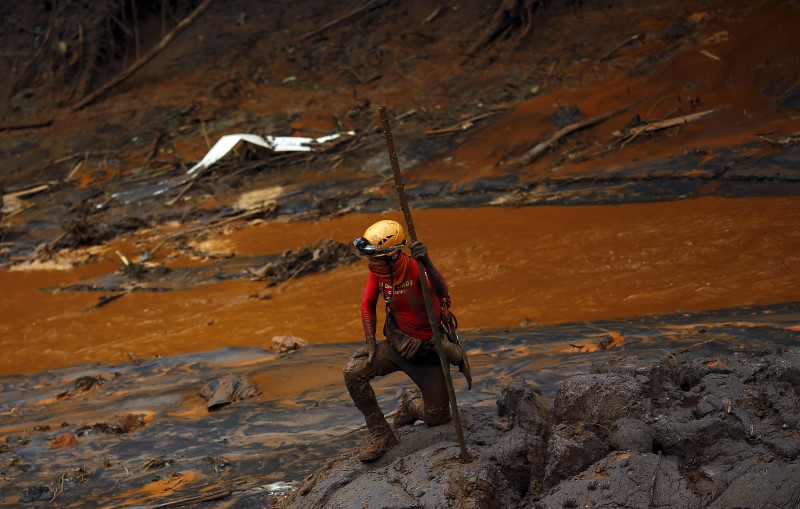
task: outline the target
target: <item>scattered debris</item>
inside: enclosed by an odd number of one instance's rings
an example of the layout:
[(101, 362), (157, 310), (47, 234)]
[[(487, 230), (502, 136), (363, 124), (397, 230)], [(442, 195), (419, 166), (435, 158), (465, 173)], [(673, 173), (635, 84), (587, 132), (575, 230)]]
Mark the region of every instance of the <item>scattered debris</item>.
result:
[(146, 423), (146, 419), (144, 414), (123, 414), (111, 418), (109, 423), (102, 422), (89, 425), (82, 426), (75, 431), (78, 436), (101, 433), (106, 434), (124, 434), (133, 432), (143, 427)]
[(88, 482), (88, 472), (82, 468), (78, 467), (74, 467), (69, 469), (63, 473), (61, 479), (63, 484), (65, 481), (77, 484), (84, 484)]
[(121, 273), (130, 276), (132, 280), (140, 281), (152, 279), (154, 277), (159, 277), (169, 273), (171, 269), (160, 264), (149, 262), (151, 263), (139, 263), (130, 261), (127, 257), (120, 252), (116, 251), (117, 256), (118, 256), (123, 264), (119, 271)]
[(222, 136), (217, 142), (201, 160), (186, 172), (191, 174), (211, 166), (223, 157), (241, 142), (244, 142), (263, 147), (275, 152), (310, 152), (322, 146), (326, 143), (340, 138), (344, 136), (355, 136), (355, 131), (348, 131), (344, 133), (337, 133), (319, 138), (271, 136), (263, 137), (251, 134), (235, 134)]
[(202, 460), (208, 463), (213, 467), (215, 474), (219, 474), (223, 470), (224, 470), (230, 466), (230, 462), (226, 458), (219, 456), (207, 456)]
[(100, 376), (82, 376), (74, 381), (74, 386), (72, 390), (63, 392), (56, 395), (56, 399), (58, 400), (67, 398), (90, 391), (101, 385), (106, 381), (104, 377)]
[(158, 456), (145, 461), (141, 466), (140, 464), (139, 471), (146, 472), (150, 470), (155, 470), (167, 467), (173, 466), (174, 460), (166, 459), (162, 456)]
[(237, 221), (245, 219), (264, 218), (274, 215), (278, 207), (273, 201), (256, 209), (246, 211), (234, 216), (216, 220), (206, 224), (189, 228), (166, 236), (153, 249), (149, 251), (149, 256), (152, 258), (158, 250), (162, 248), (167, 243), (187, 236), (193, 234), (201, 235), (206, 234), (213, 229)]
[(530, 164), (560, 141), (560, 140), (576, 131), (587, 128), (604, 121), (628, 110), (633, 107), (641, 101), (641, 99), (624, 107), (584, 120), (568, 125), (559, 130), (544, 141), (539, 143), (520, 157), (513, 161), (513, 165), (522, 166)]
[(792, 134), (783, 136), (776, 138), (772, 138), (768, 136), (770, 133), (756, 134), (757, 137), (776, 147), (783, 149), (796, 144), (800, 142), (800, 132)]
[(284, 252), (278, 260), (270, 262), (259, 268), (248, 270), (255, 280), (271, 279), (268, 288), (278, 286), (276, 290), (263, 292), (258, 297), (262, 299), (268, 299), (278, 293), (285, 287), (284, 285), (296, 277), (315, 272), (325, 272), (342, 265), (351, 264), (359, 260), (359, 256), (353, 251), (349, 245), (331, 239), (327, 239), (315, 245)]

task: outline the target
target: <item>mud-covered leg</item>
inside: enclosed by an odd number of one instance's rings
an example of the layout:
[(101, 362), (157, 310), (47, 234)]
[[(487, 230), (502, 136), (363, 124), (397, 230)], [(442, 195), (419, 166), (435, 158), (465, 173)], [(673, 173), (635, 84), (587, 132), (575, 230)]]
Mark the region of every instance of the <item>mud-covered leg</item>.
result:
[(366, 353), (359, 351), (351, 357), (344, 369), (344, 379), (349, 393), (355, 405), (364, 415), (369, 434), (368, 441), (358, 456), (360, 460), (366, 462), (373, 461), (381, 457), (392, 447), (397, 444), (397, 440), (377, 402), (376, 396), (370, 383), (370, 379), (396, 371), (395, 367), (387, 361), (386, 351), (387, 345), (381, 342), (377, 347), (372, 363), (367, 362)]
[(424, 404), (419, 390), (416, 386), (412, 388), (403, 390), (400, 404), (393, 420), (393, 426), (396, 430), (401, 427), (413, 424), (418, 420), (424, 420)]
[(437, 365), (415, 365), (407, 372), (420, 390), (420, 397), (415, 401), (412, 397), (408, 404), (411, 413), (424, 421), (430, 426), (438, 426), (449, 422), (451, 417), (447, 387), (441, 367)]

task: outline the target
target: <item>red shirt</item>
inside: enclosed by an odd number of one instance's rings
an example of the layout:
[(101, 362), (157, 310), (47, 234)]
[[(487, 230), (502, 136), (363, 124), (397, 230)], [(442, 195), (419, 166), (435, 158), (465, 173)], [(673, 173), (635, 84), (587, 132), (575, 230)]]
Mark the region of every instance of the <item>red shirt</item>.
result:
[[(419, 269), (416, 261), (412, 260), (403, 281), (395, 286), (393, 291), (394, 299), (389, 305), (394, 320), (398, 327), (408, 334), (420, 340), (426, 341), (432, 337), (432, 333), (419, 278)], [(392, 287), (379, 281), (376, 275), (370, 271), (362, 301), (361, 312), (362, 320), (367, 337), (374, 336), (376, 320), (376, 306), (380, 293), (385, 298), (392, 296)], [(436, 323), (440, 321), (441, 309), (440, 302), (433, 291), (431, 291), (432, 302)]]

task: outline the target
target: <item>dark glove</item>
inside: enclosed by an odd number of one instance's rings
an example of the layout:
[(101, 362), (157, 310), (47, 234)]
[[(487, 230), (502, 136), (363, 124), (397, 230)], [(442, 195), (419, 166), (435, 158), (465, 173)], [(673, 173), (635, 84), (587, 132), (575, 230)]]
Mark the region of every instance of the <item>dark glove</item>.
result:
[(464, 356), (462, 362), (458, 367), (460, 372), (463, 374), (468, 385), (468, 390), (471, 390), (472, 384), (472, 380), (471, 371), (466, 354), (464, 351)]
[(405, 335), (399, 346), (398, 351), (402, 357), (408, 360), (414, 357), (414, 356), (423, 342), (409, 335)]
[(355, 358), (363, 357), (367, 357), (367, 363), (371, 364), (373, 358), (376, 350), (376, 340), (373, 336), (372, 338), (367, 338), (365, 345), (355, 352), (354, 356)]
[(417, 240), (411, 243), (409, 247), (413, 258), (425, 262), (429, 257), (428, 250), (426, 245), (421, 242)]
[(367, 353), (367, 364), (371, 364), (375, 354), (376, 348), (376, 339), (373, 337), (366, 340), (365, 348)]

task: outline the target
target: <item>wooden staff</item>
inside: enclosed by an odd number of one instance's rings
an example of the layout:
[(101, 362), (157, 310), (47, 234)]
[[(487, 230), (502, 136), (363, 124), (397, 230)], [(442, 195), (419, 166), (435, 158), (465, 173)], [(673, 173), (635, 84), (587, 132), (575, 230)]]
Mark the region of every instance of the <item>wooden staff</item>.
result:
[[(426, 278), (424, 268), (420, 260), (416, 260), (420, 277), (420, 281), (428, 317), (431, 327), (435, 346), (441, 365), (447, 387), (451, 412), (461, 452), (461, 462), (466, 463), (471, 461), (465, 442), (452, 380), (450, 373), (450, 366), (444, 351), (443, 341), (435, 315), (431, 299), (430, 290)], [(398, 163), (388, 116), (385, 106), (380, 106), (379, 110), (381, 121), (383, 125), (387, 148), (394, 175), (396, 189), (399, 197), (401, 207), (406, 223), (409, 236), (412, 242), (417, 241), (416, 232), (404, 188), (404, 180)]]

